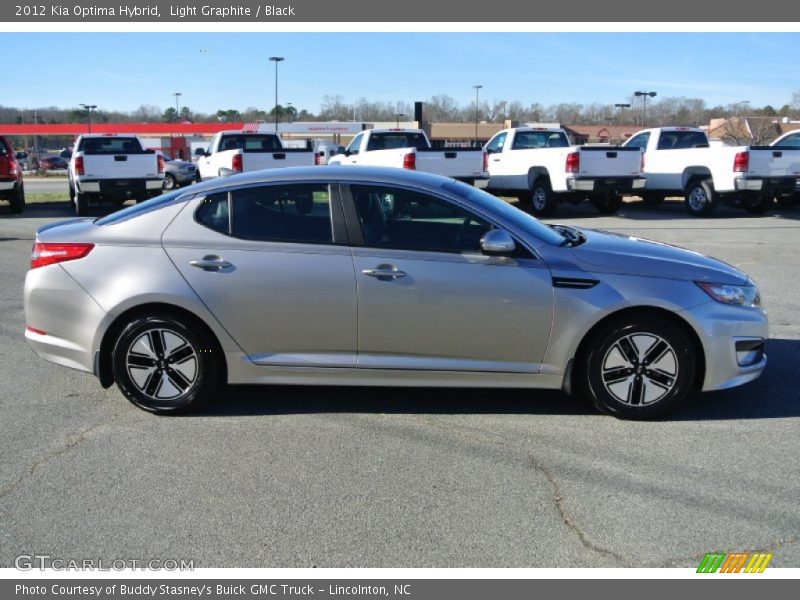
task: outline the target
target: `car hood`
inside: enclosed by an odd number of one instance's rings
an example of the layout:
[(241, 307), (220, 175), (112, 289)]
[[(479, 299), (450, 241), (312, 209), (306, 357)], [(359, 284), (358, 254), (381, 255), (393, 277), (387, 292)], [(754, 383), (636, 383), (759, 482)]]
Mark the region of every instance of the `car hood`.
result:
[(586, 238), (585, 242), (571, 249), (572, 256), (579, 261), (586, 270), (620, 274), (694, 281), (705, 281), (738, 285), (746, 284), (749, 280), (748, 276), (739, 269), (721, 261), (693, 251), (658, 242), (610, 232), (588, 229), (580, 229)]

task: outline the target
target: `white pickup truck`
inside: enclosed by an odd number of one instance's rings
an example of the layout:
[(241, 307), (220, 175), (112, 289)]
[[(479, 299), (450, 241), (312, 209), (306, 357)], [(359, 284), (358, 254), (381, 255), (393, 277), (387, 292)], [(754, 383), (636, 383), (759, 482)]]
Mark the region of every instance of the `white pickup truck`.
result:
[(78, 137), (68, 166), (69, 195), (78, 216), (88, 216), (89, 200), (95, 198), (109, 200), (118, 204), (130, 198), (140, 201), (160, 194), (163, 186), (165, 165), (163, 158), (153, 150), (146, 150), (137, 136), (133, 134), (85, 134)]
[(424, 131), (418, 129), (368, 129), (356, 135), (352, 140), (343, 153), (329, 159), (328, 164), (396, 167), (432, 173), (449, 177), (472, 184), (487, 177), (480, 148), (451, 148), (433, 149)]
[(278, 135), (271, 133), (253, 133), (233, 130), (219, 132), (212, 139), (207, 150), (198, 147), (195, 152), (198, 157), (197, 164), (201, 180), (206, 180), (241, 172), (246, 172), (283, 167), (302, 166), (310, 166), (314, 164), (314, 151), (310, 148), (286, 148)]
[(520, 127), (499, 131), (484, 147), (489, 175), (487, 191), (500, 195), (517, 196), (521, 202), (531, 201), (533, 213), (545, 217), (553, 215), (561, 199), (576, 204), (588, 198), (600, 213), (609, 214), (616, 212), (622, 203), (622, 194), (635, 193), (646, 185), (641, 170), (641, 153), (638, 149), (609, 146), (572, 146), (566, 133), (562, 128)]
[[(771, 147), (779, 147), (789, 149), (791, 148), (800, 150), (800, 130), (795, 130), (784, 134), (779, 137), (770, 144)], [(777, 197), (778, 204), (783, 208), (794, 206), (800, 204), (800, 177), (796, 179), (795, 193), (790, 196), (783, 195)]]
[(752, 213), (763, 213), (772, 206), (774, 197), (793, 194), (800, 171), (800, 149), (763, 146), (710, 146), (706, 133), (699, 129), (686, 127), (665, 127), (644, 130), (635, 134), (622, 145), (626, 147), (644, 149), (644, 171), (647, 181), (642, 197), (647, 204), (657, 205), (667, 196), (684, 195), (686, 210), (693, 216), (706, 216), (712, 213), (720, 201), (744, 208)]

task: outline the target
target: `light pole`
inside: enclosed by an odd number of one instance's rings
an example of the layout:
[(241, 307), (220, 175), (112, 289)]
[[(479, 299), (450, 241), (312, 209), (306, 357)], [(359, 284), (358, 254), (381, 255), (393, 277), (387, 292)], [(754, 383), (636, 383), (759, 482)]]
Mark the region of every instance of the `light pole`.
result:
[(91, 133), (91, 114), (92, 110), (96, 109), (98, 105), (94, 105), (80, 104), (80, 106), (87, 110), (87, 121), (88, 133)]
[[(176, 112), (175, 123), (179, 123), (180, 119), (179, 98), (182, 94), (181, 92), (175, 92), (172, 94), (175, 98), (175, 102)], [(171, 136), (171, 140), (170, 151), (171, 158), (175, 159), (176, 157), (174, 138), (174, 136)]]
[(745, 112), (746, 106), (750, 104), (750, 100), (743, 100), (738, 103), (740, 115)]
[(396, 126), (399, 130), (399, 124), (400, 118), (405, 116), (404, 113), (396, 113)]
[(475, 138), (474, 142), (476, 147), (478, 146), (478, 135), (479, 113), (479, 91), (484, 86), (477, 84), (472, 86), (476, 92), (475, 120)]
[(275, 128), (276, 135), (278, 131), (278, 123), (279, 119), (278, 112), (278, 63), (284, 61), (284, 57), (274, 56), (268, 58), (269, 60), (275, 63)]
[(615, 107), (619, 109), (619, 111), (618, 124), (621, 125), (622, 123), (623, 112), (625, 108), (631, 108), (631, 104), (629, 103), (617, 103), (616, 102)]
[(288, 102), (286, 111), (287, 113), (287, 120), (288, 124), (293, 122), (294, 114), (294, 108), (292, 102)]
[(658, 94), (654, 91), (635, 91), (634, 94), (637, 98), (641, 96), (643, 100), (642, 119), (642, 127), (644, 128), (646, 125), (646, 99), (649, 95), (649, 97), (654, 97)]

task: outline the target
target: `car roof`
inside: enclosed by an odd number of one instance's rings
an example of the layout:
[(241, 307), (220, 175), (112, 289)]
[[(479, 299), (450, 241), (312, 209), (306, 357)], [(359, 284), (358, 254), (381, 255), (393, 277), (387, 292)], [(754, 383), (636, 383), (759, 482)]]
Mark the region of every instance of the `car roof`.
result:
[(329, 165), (325, 166), (292, 167), (269, 169), (227, 176), (200, 183), (187, 188), (187, 192), (194, 194), (214, 190), (263, 183), (315, 181), (321, 179), (342, 182), (362, 181), (378, 183), (417, 185), (425, 187), (440, 187), (453, 179), (442, 176), (416, 171), (398, 168), (382, 167), (350, 166)]

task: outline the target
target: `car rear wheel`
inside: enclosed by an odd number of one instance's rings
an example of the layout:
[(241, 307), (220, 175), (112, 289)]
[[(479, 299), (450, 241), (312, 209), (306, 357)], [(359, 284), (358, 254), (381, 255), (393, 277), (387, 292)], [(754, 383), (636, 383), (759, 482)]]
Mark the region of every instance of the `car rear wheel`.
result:
[(751, 214), (764, 214), (772, 208), (774, 201), (773, 197), (768, 195), (762, 194), (745, 202), (744, 209)]
[(531, 202), (532, 212), (539, 217), (551, 217), (555, 212), (557, 207), (558, 201), (552, 191), (549, 181), (545, 179), (539, 178), (534, 183), (531, 190)]
[(177, 181), (174, 175), (167, 173), (164, 178), (163, 189), (167, 190), (171, 190), (177, 188)]
[(607, 215), (616, 213), (622, 205), (622, 197), (615, 194), (611, 194), (594, 198), (591, 201), (593, 205), (599, 213)]
[(712, 183), (710, 179), (694, 179), (689, 182), (685, 191), (685, 206), (688, 213), (694, 216), (710, 216), (714, 211), (717, 204), (717, 197), (714, 191)]
[(607, 324), (591, 339), (583, 356), (578, 357), (576, 389), (587, 398), (603, 413), (626, 419), (646, 419), (658, 417), (674, 410), (692, 396), (695, 390), (695, 367), (697, 358), (694, 346), (686, 333), (664, 318), (654, 315), (618, 319)]
[(25, 205), (24, 187), (22, 182), (19, 182), (15, 187), (9, 199), (10, 210), (12, 214), (19, 214), (23, 212)]
[(151, 412), (163, 414), (178, 413), (200, 405), (215, 395), (222, 382), (222, 360), (210, 335), (183, 316), (164, 314), (136, 318), (127, 325), (117, 339), (112, 355), (112, 367), (115, 381), (126, 398), (138, 407)]

